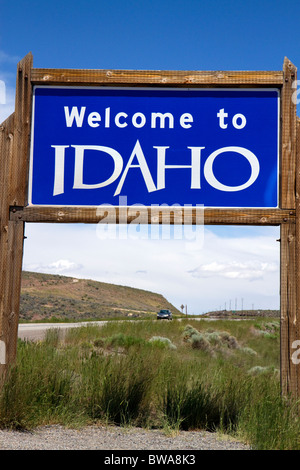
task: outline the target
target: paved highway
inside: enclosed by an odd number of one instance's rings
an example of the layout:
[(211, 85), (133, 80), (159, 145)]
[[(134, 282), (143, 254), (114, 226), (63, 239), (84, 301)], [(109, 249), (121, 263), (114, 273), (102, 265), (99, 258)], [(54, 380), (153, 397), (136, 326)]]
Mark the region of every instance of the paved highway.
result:
[(34, 341), (43, 340), (45, 336), (47, 330), (51, 329), (63, 329), (79, 327), (93, 324), (102, 325), (107, 321), (96, 321), (94, 322), (90, 322), (68, 323), (39, 323), (23, 324), (19, 324), (18, 331), (18, 337), (21, 339)]
[[(43, 340), (45, 337), (46, 331), (51, 328), (56, 329), (61, 329), (74, 328), (93, 324), (94, 325), (102, 325), (108, 322), (106, 321), (91, 321), (89, 322), (63, 323), (37, 323), (23, 324), (19, 324), (18, 333), (18, 337), (23, 340), (25, 339), (34, 341), (37, 340)], [(216, 321), (218, 318), (203, 318), (199, 317), (192, 320), (197, 320)], [(244, 319), (233, 319), (231, 320), (240, 321)], [(182, 320), (182, 318), (176, 320)], [(124, 321), (130, 321), (129, 319)], [(137, 319), (133, 321), (138, 321)]]

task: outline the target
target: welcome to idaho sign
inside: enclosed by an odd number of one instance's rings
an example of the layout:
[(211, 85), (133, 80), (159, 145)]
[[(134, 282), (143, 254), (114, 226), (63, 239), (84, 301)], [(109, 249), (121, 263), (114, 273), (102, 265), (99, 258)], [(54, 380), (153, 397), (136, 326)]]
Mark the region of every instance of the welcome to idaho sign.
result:
[[(298, 195), (300, 191), (300, 120), (296, 116), (297, 69), (288, 58), (284, 58), (283, 71), (156, 71), (39, 69), (33, 68), (33, 58), (30, 52), (18, 64), (16, 86), (15, 111), (0, 125), (0, 234), (0, 387), (10, 365), (14, 363), (16, 356), (25, 223), (98, 223), (103, 220), (107, 223), (187, 225), (280, 225), (280, 230), (281, 390), (286, 397), (292, 396), (299, 400), (300, 380), (298, 353), (300, 322), (300, 288), (299, 277), (300, 255), (300, 207)], [(140, 208), (125, 207), (140, 204), (146, 209), (140, 218)]]
[(278, 208), (279, 122), (279, 89), (189, 89), (78, 87), (35, 86), (33, 92), (32, 128), (29, 182), (29, 205), (60, 206), (78, 206), (119, 205), (119, 198), (126, 196), (128, 205), (139, 204), (148, 206), (162, 204), (238, 208)]

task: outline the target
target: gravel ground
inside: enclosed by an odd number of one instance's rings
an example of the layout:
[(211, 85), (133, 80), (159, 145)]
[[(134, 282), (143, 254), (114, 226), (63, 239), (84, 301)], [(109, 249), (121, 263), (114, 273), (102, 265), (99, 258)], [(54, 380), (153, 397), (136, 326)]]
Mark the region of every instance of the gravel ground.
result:
[(110, 427), (88, 426), (79, 430), (69, 429), (56, 425), (39, 427), (32, 432), (20, 432), (16, 431), (0, 430), (0, 450), (249, 450), (249, 447), (241, 443), (226, 436), (223, 437), (216, 433), (211, 433), (203, 431), (196, 432), (186, 431), (182, 431), (171, 437), (160, 430), (147, 430), (139, 428), (130, 428)]

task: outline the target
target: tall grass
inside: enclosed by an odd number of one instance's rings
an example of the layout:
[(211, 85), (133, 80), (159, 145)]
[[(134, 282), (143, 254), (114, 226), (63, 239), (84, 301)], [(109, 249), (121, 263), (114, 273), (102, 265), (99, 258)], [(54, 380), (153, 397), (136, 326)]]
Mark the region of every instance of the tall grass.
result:
[(119, 357), (117, 361), (114, 357), (105, 358), (93, 355), (81, 365), (81, 382), (78, 389), (79, 393), (78, 401), (80, 402), (86, 416), (93, 420), (100, 420), (116, 424), (130, 424), (134, 422), (145, 420), (148, 414), (148, 407), (149, 403), (147, 400), (148, 390), (151, 385), (152, 376), (152, 372), (145, 363), (145, 357), (141, 357), (137, 355), (130, 354), (127, 356)]
[[(0, 428), (29, 429), (42, 424), (60, 423), (70, 426), (78, 426), (95, 422), (188, 430), (197, 429), (218, 430), (238, 437), (257, 449), (299, 449), (300, 422), (297, 405), (293, 401), (281, 398), (278, 372), (279, 366), (279, 333), (275, 326), (270, 332), (265, 323), (218, 321), (213, 323), (188, 319), (188, 321), (158, 322), (153, 321), (109, 323), (100, 328), (92, 325), (71, 330), (64, 336), (60, 336), (58, 330), (50, 330), (44, 342), (34, 343), (19, 341), (16, 364), (11, 369), (0, 395)], [(258, 333), (268, 330), (267, 334)]]

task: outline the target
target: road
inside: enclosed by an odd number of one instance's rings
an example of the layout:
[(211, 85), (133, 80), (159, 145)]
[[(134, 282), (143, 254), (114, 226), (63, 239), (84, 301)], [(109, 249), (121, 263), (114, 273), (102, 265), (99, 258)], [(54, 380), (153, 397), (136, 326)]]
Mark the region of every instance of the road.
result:
[(96, 321), (94, 322), (90, 322), (68, 323), (39, 323), (23, 324), (19, 324), (18, 331), (18, 337), (23, 340), (37, 341), (45, 339), (46, 331), (50, 329), (63, 329), (80, 327), (93, 324), (94, 325), (102, 325), (106, 323), (106, 321)]
[[(19, 324), (18, 333), (18, 337), (23, 340), (39, 341), (44, 339), (47, 330), (51, 329), (63, 329), (80, 327), (88, 325), (102, 325), (108, 322), (103, 320), (103, 321), (76, 322), (72, 323), (37, 323), (23, 324)], [(215, 318), (204, 318), (199, 317), (191, 320), (198, 320), (215, 321), (219, 319)], [(236, 321), (246, 320), (244, 319), (230, 319)], [(179, 318), (178, 321), (182, 320), (182, 318)], [(130, 321), (129, 319), (124, 321)], [(138, 319), (133, 321), (139, 321)], [(117, 321), (122, 321), (121, 319)]]

